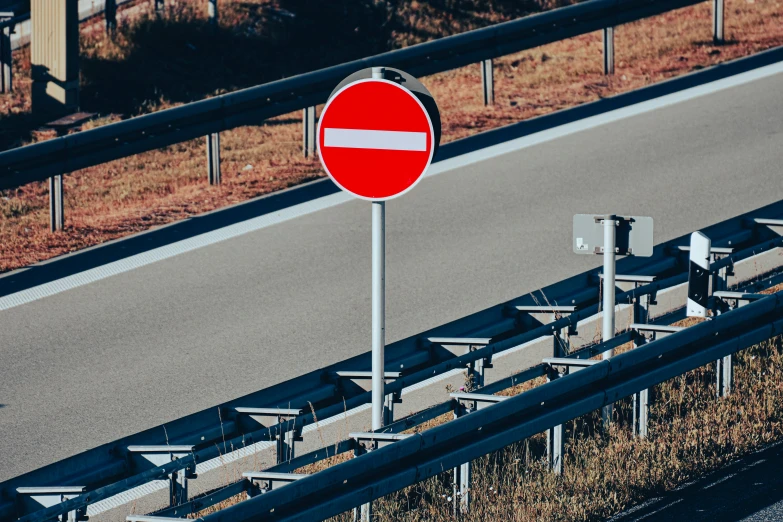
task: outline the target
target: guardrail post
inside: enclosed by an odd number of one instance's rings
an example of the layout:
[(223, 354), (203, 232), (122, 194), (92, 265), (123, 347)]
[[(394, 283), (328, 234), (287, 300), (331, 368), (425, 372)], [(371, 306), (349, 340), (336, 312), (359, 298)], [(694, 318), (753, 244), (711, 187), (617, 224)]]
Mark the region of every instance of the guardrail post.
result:
[[(645, 389), (638, 392), (633, 395), (633, 421), (632, 430), (634, 435), (643, 438), (647, 437), (648, 432), (647, 428), (648, 424), (649, 410), (649, 389)], [(636, 298), (634, 302), (634, 323), (639, 324), (648, 324), (649, 318), (649, 307), (652, 300), (650, 295), (644, 295)], [(642, 336), (637, 336), (634, 340), (634, 347), (640, 346), (646, 342)], [(636, 283), (636, 288), (640, 287), (640, 283)]]
[(284, 416), (278, 416), (278, 425), (281, 426), (284, 422), (291, 426), (286, 426), (285, 428), (281, 427), (276, 435), (276, 455), (277, 465), (293, 459), (295, 456), (295, 441), (302, 440), (299, 430), (295, 428), (296, 420), (296, 416), (292, 419), (283, 419)]
[[(716, 393), (717, 397), (726, 397), (731, 391), (733, 383), (733, 355), (730, 354), (716, 361)], [(728, 289), (728, 267), (722, 267), (716, 272), (712, 272), (712, 278), (711, 293), (718, 291), (724, 291)], [(711, 263), (721, 259), (724, 255), (710, 254), (710, 261)], [(746, 302), (738, 300), (737, 307), (743, 306)]]
[(50, 213), (50, 231), (52, 232), (59, 231), (64, 229), (64, 211), (63, 188), (63, 182), (62, 175), (57, 175), (49, 178), (49, 191)]
[(316, 149), (316, 109), (314, 106), (303, 109), (303, 151), (304, 157), (314, 156)]
[[(547, 447), (547, 461), (548, 465), (553, 472), (558, 475), (562, 474), (562, 462), (564, 450), (563, 429), (563, 425), (559, 424), (551, 428), (546, 431)], [(561, 377), (561, 374), (552, 368), (547, 374), (547, 381), (549, 382)]]
[(403, 402), (397, 398), (397, 394), (392, 393), (385, 396), (384, 407), (384, 425), (388, 425), (394, 422), (394, 404), (397, 402)]
[(614, 27), (606, 27), (603, 31), (603, 42), (604, 74), (607, 75), (613, 75), (615, 71), (614, 58), (615, 53), (614, 50)]
[(493, 59), (482, 60), (480, 64), (481, 68), (481, 74), (483, 91), (484, 106), (494, 105), (494, 80)]
[(212, 133), (207, 136), (206, 141), (207, 156), (208, 178), (210, 185), (221, 185), (220, 152), (220, 133)]
[[(453, 514), (456, 518), (461, 514), (467, 514), (469, 510), (470, 504), (471, 463), (471, 461), (469, 461), (454, 468), (453, 491), (452, 497), (453, 501)], [(455, 420), (469, 412), (465, 406), (458, 401), (453, 413)]]
[(720, 44), (724, 43), (724, 13), (725, 11), (724, 0), (713, 0), (713, 40), (715, 44)]
[[(553, 332), (553, 357), (559, 357), (566, 356), (570, 351), (569, 330), (572, 328), (567, 326)], [(552, 316), (552, 322), (556, 321), (561, 317), (555, 313)]]
[(208, 5), (208, 13), (209, 21), (212, 26), (216, 26), (218, 21), (218, 15), (217, 0), (209, 0)]
[(116, 17), (117, 7), (116, 0), (106, 0), (104, 8), (105, 19), (106, 29), (107, 34), (113, 34), (116, 30), (117, 25), (117, 21)]
[[(371, 522), (372, 514), (372, 501), (353, 509), (353, 522)], [(358, 440), (354, 440), (354, 458), (362, 455), (368, 451)]]
[(13, 78), (11, 36), (14, 28), (10, 25), (3, 28), (0, 34), (0, 60), (2, 69), (0, 72), (0, 93), (9, 93), (13, 91)]
[(169, 483), (170, 487), (169, 490), (170, 494), (169, 498), (170, 502), (170, 506), (175, 506), (180, 505), (188, 501), (188, 480), (186, 470), (181, 470), (171, 474)]

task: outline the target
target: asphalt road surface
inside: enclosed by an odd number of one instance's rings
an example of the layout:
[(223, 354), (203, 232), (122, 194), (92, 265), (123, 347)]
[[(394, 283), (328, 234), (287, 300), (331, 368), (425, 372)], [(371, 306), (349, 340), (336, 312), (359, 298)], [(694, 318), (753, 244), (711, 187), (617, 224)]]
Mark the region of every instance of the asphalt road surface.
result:
[[(95, 446), (242, 395), (369, 350), (370, 346), (370, 205), (365, 201), (352, 201), (0, 312), (0, 481)], [(783, 73), (567, 136), (425, 179), (412, 192), (387, 204), (387, 342), (392, 342), (598, 266), (600, 259), (571, 253), (571, 222), (574, 213), (610, 213), (654, 216), (656, 243), (783, 199)]]
[(780, 472), (783, 461), (783, 446), (778, 445), (745, 458), (677, 490), (648, 501), (613, 518), (608, 522), (634, 522), (664, 520), (668, 522), (760, 522), (783, 521), (783, 476)]

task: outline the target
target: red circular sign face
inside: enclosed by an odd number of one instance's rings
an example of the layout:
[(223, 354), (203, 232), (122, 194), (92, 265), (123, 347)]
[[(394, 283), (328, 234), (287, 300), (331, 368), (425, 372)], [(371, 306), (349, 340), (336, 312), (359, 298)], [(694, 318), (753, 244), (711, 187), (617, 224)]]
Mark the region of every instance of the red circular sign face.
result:
[(379, 79), (364, 79), (346, 85), (330, 99), (323, 110), (318, 126), (318, 150), (320, 159), (326, 172), (339, 187), (360, 198), (376, 201), (391, 199), (408, 191), (421, 179), (433, 157), (433, 127), (429, 116), (423, 105), (410, 91), (391, 81)]

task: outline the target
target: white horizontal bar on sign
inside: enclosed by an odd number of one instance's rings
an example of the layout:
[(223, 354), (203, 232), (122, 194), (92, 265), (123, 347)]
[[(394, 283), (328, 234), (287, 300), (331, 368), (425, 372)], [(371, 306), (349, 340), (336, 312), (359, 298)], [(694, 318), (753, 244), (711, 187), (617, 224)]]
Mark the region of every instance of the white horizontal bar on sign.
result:
[(362, 149), (396, 150), (403, 151), (426, 151), (427, 134), (423, 132), (389, 131), (350, 129), (326, 128), (324, 138), (324, 147), (336, 147)]

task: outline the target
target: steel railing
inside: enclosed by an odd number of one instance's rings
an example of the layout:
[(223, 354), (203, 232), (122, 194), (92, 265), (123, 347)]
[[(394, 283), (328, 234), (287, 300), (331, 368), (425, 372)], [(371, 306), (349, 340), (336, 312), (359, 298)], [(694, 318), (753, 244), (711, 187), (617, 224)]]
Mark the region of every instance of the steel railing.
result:
[(444, 424), (407, 437), (287, 485), (253, 497), (200, 519), (206, 522), (240, 522), (248, 520), (303, 521), (323, 520), (462, 465), (467, 462), (586, 414), (672, 378), (779, 335), (783, 332), (783, 290), (727, 313), (609, 359), (597, 362), (576, 373), (552, 381)]
[[(369, 355), (365, 354), (244, 397), (166, 424), (167, 438), (159, 427), (124, 438), (9, 480), (0, 485), (0, 520), (47, 520), (70, 511), (77, 511), (154, 480), (182, 480), (184, 471), (225, 456), (220, 448), (246, 449), (264, 441), (281, 439), (293, 445), (295, 436), (320, 421), (341, 416), (348, 410), (370, 403), (370, 393), (353, 391), (341, 386), (338, 373), (365, 371), (369, 366)], [(410, 390), (434, 377), (469, 368), (476, 373), (487, 362), (534, 342), (555, 338), (583, 322), (596, 319), (598, 312), (597, 272), (593, 271), (544, 289), (548, 299), (576, 307), (570, 315), (544, 325), (534, 320), (527, 310), (536, 302), (529, 296), (524, 296), (390, 345), (387, 349), (387, 370), (402, 372), (387, 388), (386, 392), (399, 398), (404, 390)], [(776, 276), (781, 260), (773, 251), (783, 245), (783, 202), (706, 229), (715, 246), (731, 246), (712, 264), (717, 290), (727, 289), (730, 271), (742, 266), (752, 266), (752, 279), (767, 273)], [(684, 253), (676, 246), (683, 243), (683, 237), (658, 247), (651, 259), (629, 258), (619, 262), (618, 269), (623, 274), (645, 274), (628, 291), (617, 293), (617, 302), (633, 307), (633, 317), (648, 315), (654, 302), (664, 313), (677, 308), (663, 298), (667, 291), (685, 286), (687, 275)], [(60, 487), (74, 484), (85, 487), (85, 491), (47, 508), (20, 500), (20, 488)], [(302, 412), (291, 419), (264, 427), (236, 413), (246, 407), (283, 408), (302, 408)], [(174, 460), (161, 464), (139, 461), (129, 448), (170, 444), (192, 447)], [(321, 448), (272, 469), (284, 472), (334, 454), (335, 449)], [(459, 356), (440, 350), (440, 345), (466, 340), (482, 347)], [(431, 417), (437, 407), (397, 421), (395, 429), (406, 429)], [(178, 514), (184, 511), (183, 501), (192, 509), (209, 503), (201, 498), (192, 502), (186, 496), (175, 501)], [(338, 449), (342, 451), (354, 448), (354, 443), (343, 441)], [(522, 372), (527, 377), (541, 375), (540, 368)], [(627, 342), (631, 337), (618, 336), (613, 343)], [(639, 307), (647, 309), (640, 316)]]
[[(605, 53), (613, 53), (613, 27), (694, 4), (702, 0), (590, 0), (585, 2), (389, 52), (142, 116), (0, 153), (0, 189), (6, 189), (45, 179), (200, 137), (209, 136), (241, 126), (259, 124), (264, 120), (299, 110), (305, 110), (305, 154), (312, 153), (315, 140), (315, 126), (311, 121), (314, 106), (324, 102), (334, 87), (349, 74), (366, 67), (381, 66), (402, 69), (417, 77), (435, 74), (476, 63), (481, 63), (485, 103), (491, 103), (494, 97), (491, 59), (598, 30), (605, 30)], [(208, 170), (210, 182), (219, 183), (219, 172), (212, 172), (219, 163), (218, 139), (207, 139)], [(722, 9), (722, 0), (713, 0), (716, 9)], [(58, 198), (53, 204), (62, 208), (62, 199)], [(613, 64), (613, 58), (608, 56), (605, 62)]]

